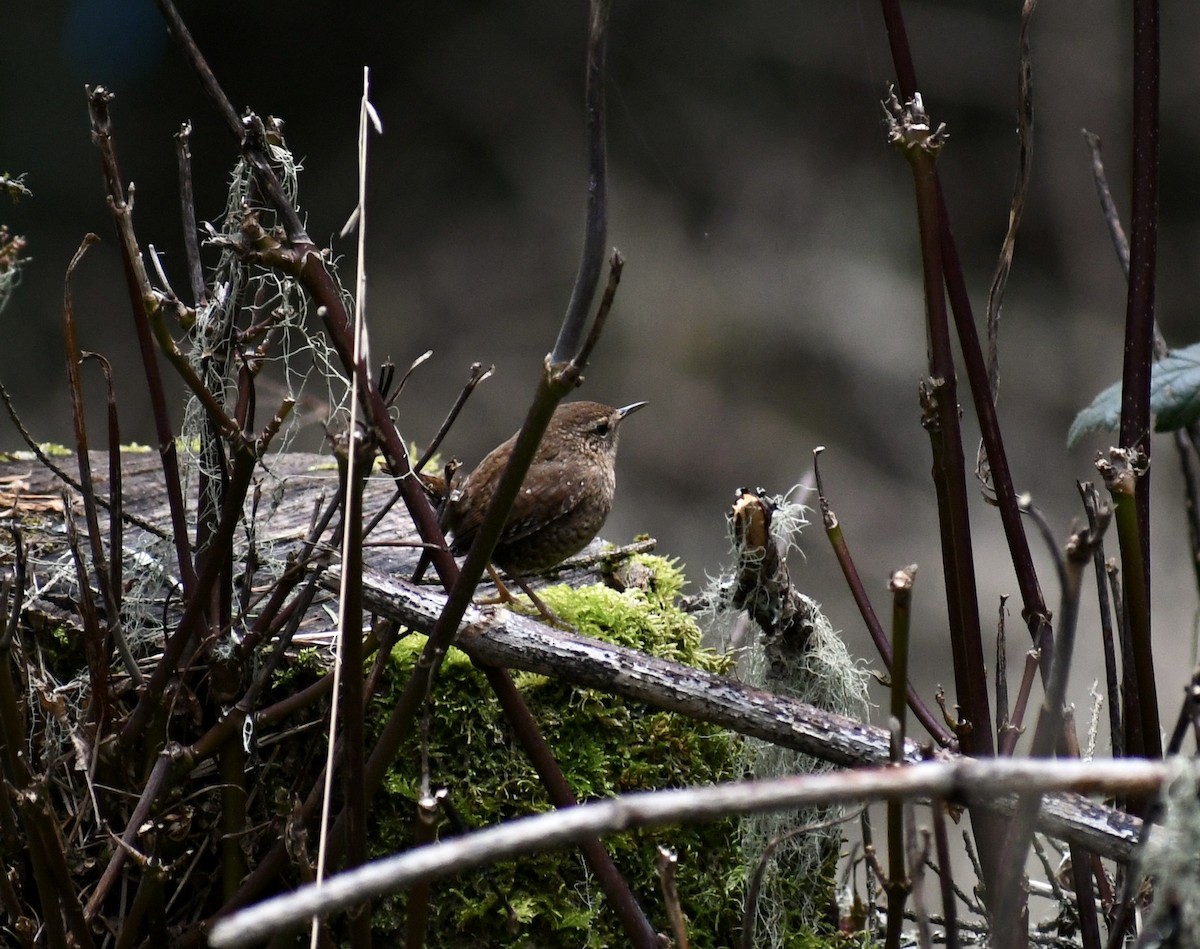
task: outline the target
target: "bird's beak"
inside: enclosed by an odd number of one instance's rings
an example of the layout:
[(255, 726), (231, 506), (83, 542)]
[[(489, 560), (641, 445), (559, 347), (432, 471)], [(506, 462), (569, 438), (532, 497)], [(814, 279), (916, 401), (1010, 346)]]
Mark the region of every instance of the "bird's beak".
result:
[(637, 402), (618, 409), (616, 412), (618, 420), (622, 420), (627, 416), (633, 413), (649, 403), (645, 401)]

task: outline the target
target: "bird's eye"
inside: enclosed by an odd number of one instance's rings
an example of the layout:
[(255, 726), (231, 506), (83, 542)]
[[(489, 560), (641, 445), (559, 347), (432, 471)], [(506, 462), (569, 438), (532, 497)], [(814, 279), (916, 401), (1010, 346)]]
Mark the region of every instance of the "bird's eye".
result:
[(610, 430), (610, 424), (607, 420), (598, 422), (595, 426), (593, 430), (596, 435), (603, 438), (607, 436)]

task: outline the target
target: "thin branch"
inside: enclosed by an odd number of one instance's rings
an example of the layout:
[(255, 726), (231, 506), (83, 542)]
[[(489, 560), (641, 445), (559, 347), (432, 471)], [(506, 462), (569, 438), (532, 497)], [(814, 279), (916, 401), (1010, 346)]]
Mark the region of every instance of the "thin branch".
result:
[(479, 385), (490, 377), (496, 368), (493, 364), (484, 369), (482, 363), (476, 362), (471, 365), (469, 379), (462, 389), (435, 436), (423, 453), (414, 468), (419, 474), (429, 462), (440, 447), (441, 443), (457, 418), (468, 399)]
[[(1105, 664), (1106, 684), (1106, 698), (1108, 709), (1111, 748), (1113, 757), (1123, 757), (1123, 734), (1121, 697), (1113, 625), (1113, 619), (1106, 576), (1104, 547), (1102, 539), (1094, 551), (1093, 559), (1097, 588), (1101, 638)], [(1098, 491), (1093, 483), (1077, 482), (1090, 530), (1096, 530), (1102, 505)]]
[(584, 241), (578, 272), (559, 334), (548, 360), (553, 365), (563, 364), (573, 359), (578, 353), (603, 264), (607, 238), (607, 185), (605, 87), (609, 0), (592, 0), (590, 12), (585, 89), (587, 124), (588, 181)]
[[(456, 400), (433, 439), (413, 468), (413, 472), (419, 475), (430, 461), (459, 415), (466, 402), (477, 386), (491, 376), (495, 368), (492, 364), (484, 371), (482, 363), (476, 362), (471, 365), (469, 379), (460, 391)], [(402, 491), (398, 488), (394, 493), (372, 518), (363, 531), (364, 538), (369, 536), (402, 496)], [(386, 390), (386, 386), (382, 382), (380, 386), (381, 392)]]
[[(1066, 546), (1066, 581), (1063, 588), (1058, 637), (1055, 644), (1052, 670), (1035, 730), (1030, 753), (1033, 758), (1045, 758), (1053, 754), (1063, 732), (1063, 713), (1070, 669), (1073, 656), (1083, 572), (1108, 523), (1108, 517), (1099, 516), (1096, 530), (1089, 529), (1072, 535)], [(991, 908), (995, 929), (994, 938), (998, 947), (1016, 946), (1027, 931), (1027, 903), (1020, 894), (1023, 869), (1040, 804), (1040, 794), (1023, 794), (1019, 800), (1017, 813), (1010, 825), (999, 866), (998, 882)]]
[(1103, 214), (1126, 281), (1129, 277), (1129, 244), (1120, 220), (1119, 214), (1109, 188), (1101, 156), (1101, 140), (1099, 136), (1083, 128), (1082, 133), (1089, 147), (1094, 181)]
[[(819, 467), (819, 457), (825, 447), (817, 447), (814, 451), (814, 474), (817, 484), (819, 505), (825, 530), (852, 595), (874, 644), (887, 671), (892, 675), (893, 661), (892, 646), (875, 612), (855, 564), (836, 513), (832, 510), (824, 490)], [(916, 691), (910, 681), (906, 685), (906, 696), (909, 707), (928, 732), (941, 747), (957, 748), (958, 740), (942, 723)]]
[(598, 342), (610, 312), (619, 284), (625, 261), (619, 250), (614, 249), (609, 260), (609, 277), (587, 337), (577, 353), (571, 361), (579, 373), (586, 367), (592, 351)]
[(190, 140), (192, 126), (190, 122), (184, 122), (175, 137), (179, 178), (183, 236), (188, 268), (189, 279), (193, 297), (192, 306), (198, 309), (207, 304), (207, 291), (199, 245), (192, 181)]
[(688, 949), (689, 944), (685, 917), (681, 907), (676, 880), (676, 871), (678, 864), (678, 856), (675, 851), (659, 846), (657, 850), (656, 865), (663, 893), (664, 902), (674, 938), (674, 946), (680, 949)]
[(998, 399), (1000, 379), (998, 342), (1003, 299), (1012, 264), (1016, 238), (1022, 218), (1032, 170), (1034, 117), (1032, 63), (1029, 36), (1032, 17), (1037, 5), (1037, 0), (1023, 0), (1019, 41), (1019, 64), (1017, 105), (1018, 167), (1011, 200), (1009, 221), (987, 300), (987, 371), (993, 403)]

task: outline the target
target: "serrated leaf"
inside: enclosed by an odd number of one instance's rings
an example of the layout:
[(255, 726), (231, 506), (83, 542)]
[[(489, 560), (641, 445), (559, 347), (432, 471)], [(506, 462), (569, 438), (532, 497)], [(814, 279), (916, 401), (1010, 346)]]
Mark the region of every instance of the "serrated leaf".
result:
[(1072, 448), (1086, 435), (1096, 431), (1105, 430), (1111, 431), (1116, 429), (1119, 424), (1121, 405), (1121, 383), (1117, 382), (1105, 389), (1096, 396), (1090, 405), (1078, 413), (1068, 432), (1067, 447)]
[(1200, 344), (1194, 344), (1174, 351), (1154, 365), (1151, 378), (1150, 407), (1155, 416), (1155, 430), (1161, 432), (1173, 431), (1187, 426), (1200, 419)]
[[(1150, 407), (1155, 419), (1154, 430), (1160, 432), (1175, 431), (1200, 420), (1200, 342), (1174, 351), (1152, 366), (1150, 389)], [(1068, 448), (1074, 447), (1083, 436), (1099, 430), (1115, 431), (1119, 425), (1121, 406), (1121, 382), (1108, 387), (1098, 394), (1090, 405), (1077, 415), (1068, 432)]]

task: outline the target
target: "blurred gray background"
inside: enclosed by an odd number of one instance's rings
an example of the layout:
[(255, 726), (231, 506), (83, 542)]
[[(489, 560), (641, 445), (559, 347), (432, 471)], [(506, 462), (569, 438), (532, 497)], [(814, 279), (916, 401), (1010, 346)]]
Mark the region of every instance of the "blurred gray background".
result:
[[(617, 505), (605, 534), (618, 541), (646, 531), (685, 563), (695, 588), (725, 560), (724, 513), (739, 485), (785, 491), (804, 476), (820, 444), (827, 489), (881, 613), (890, 570), (916, 561), (922, 685), (951, 684), (927, 438), (919, 427), (916, 385), (924, 366), (923, 306), (910, 172), (884, 142), (880, 102), (893, 75), (878, 8), (873, 2), (615, 0), (609, 58), (611, 241), (628, 259), (616, 310), (579, 395), (613, 403), (650, 400), (623, 435)], [(582, 91), (585, 2), (292, 3), (210, 0), (180, 7), (234, 105), (285, 119), (289, 146), (304, 162), (300, 196), (314, 240), (331, 242), (351, 275), (354, 241), (335, 237), (356, 202), (355, 139), (362, 65), (369, 65), (385, 134), (371, 141), (368, 268), (371, 351), (402, 366), (432, 348), (400, 403), (404, 434), (425, 443), (477, 359), (498, 369), (472, 401), (445, 450), (470, 464), (518, 426), (567, 301), (579, 254), (585, 183)], [(83, 83), (110, 85), (122, 174), (137, 183), (135, 222), (140, 240), (162, 249), (175, 287), (186, 288), (172, 134), (192, 120), (197, 216), (218, 217), (237, 149), (169, 42), (151, 0), (49, 1), (6, 8), (0, 38), (0, 170), (26, 173), (34, 198), (0, 208), (0, 219), (28, 238), (33, 262), (6, 313), (0, 375), (39, 440), (70, 440), (62, 345), (63, 270), (87, 230), (105, 238), (80, 267), (74, 291), (82, 344), (116, 363), (125, 440), (154, 441), (96, 152), (90, 142)], [(1074, 480), (1094, 477), (1091, 460), (1103, 436), (1067, 452), (1064, 437), (1073, 414), (1120, 374), (1125, 287), (1095, 199), (1081, 127), (1100, 133), (1117, 203), (1128, 214), (1131, 57), (1129, 3), (1096, 0), (1082, 4), (1043, 3), (1033, 23), (1036, 121), (1033, 183), (1003, 316), (1001, 416), (1016, 484), (1045, 509), (1061, 538), (1080, 513)], [(951, 132), (940, 170), (979, 319), (1007, 220), (1015, 163), (1018, 1), (970, 3), (912, 2), (904, 5), (927, 109)], [(1199, 20), (1186, 5), (1165, 5), (1159, 318), (1172, 345), (1196, 341), (1200, 132), (1193, 119)], [(1154, 597), (1163, 707), (1170, 718), (1190, 666), (1196, 595), (1182, 528), (1180, 491), (1169, 441), (1155, 441)], [(864, 657), (872, 654), (818, 523), (808, 529), (793, 573)], [(996, 513), (976, 497), (973, 510), (988, 643), (1000, 594), (1016, 594)], [(1086, 721), (1087, 688), (1100, 671), (1093, 610), (1085, 613), (1073, 691)], [(1009, 659), (1018, 664), (1028, 637), (1014, 614)], [(1048, 602), (1058, 608), (1052, 570), (1035, 538)], [(967, 406), (968, 456), (974, 458), (975, 426)], [(0, 448), (19, 447), (5, 420)]]

